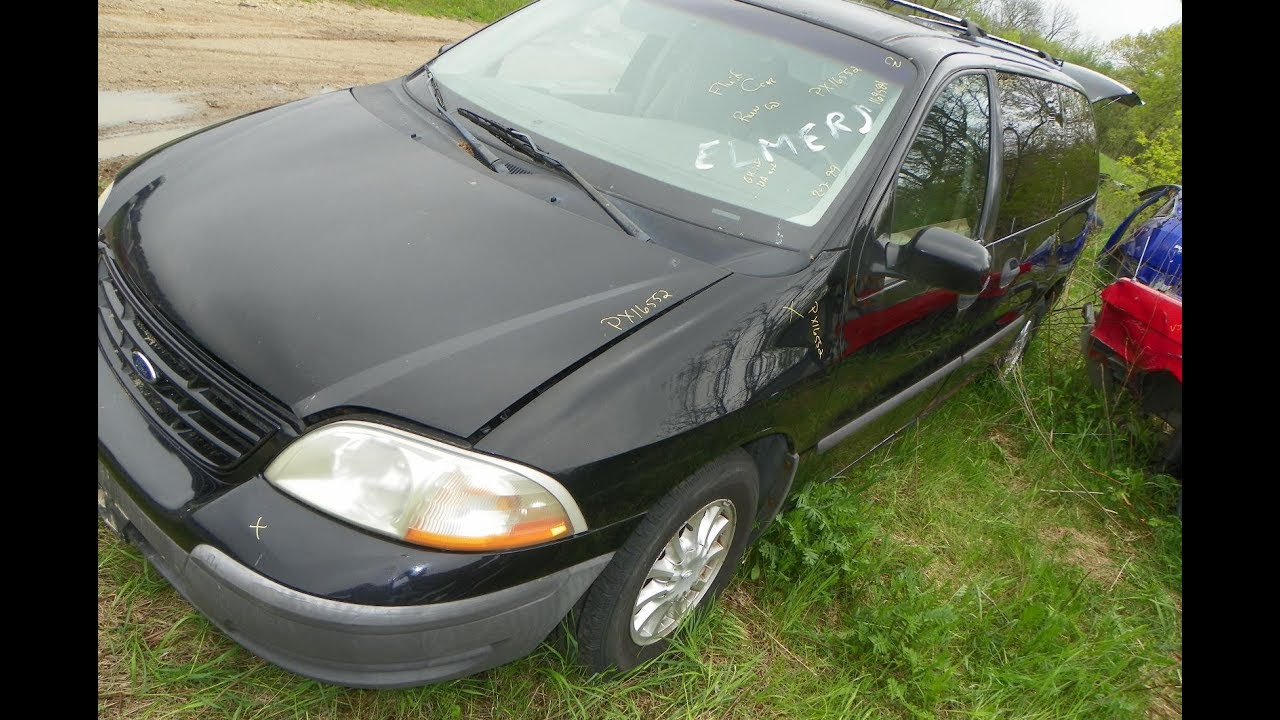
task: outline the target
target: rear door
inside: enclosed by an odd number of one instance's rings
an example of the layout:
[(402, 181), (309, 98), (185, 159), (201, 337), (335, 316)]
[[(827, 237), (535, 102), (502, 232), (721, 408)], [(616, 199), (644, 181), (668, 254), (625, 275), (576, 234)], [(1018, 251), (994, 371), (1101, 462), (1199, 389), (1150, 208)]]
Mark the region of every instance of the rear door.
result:
[(1057, 85), (1041, 78), (1005, 72), (995, 72), (997, 106), (996, 113), (999, 140), (993, 214), (987, 246), (991, 255), (993, 276), (987, 287), (978, 297), (969, 299), (972, 305), (965, 319), (968, 346), (975, 347), (1018, 318), (1031, 305), (1036, 289), (1024, 275), (1029, 268), (1024, 261), (1030, 254), (1052, 248), (1057, 241), (1057, 217), (1063, 197), (1061, 171), (1063, 129)]
[[(1087, 98), (1076, 90), (1040, 77), (996, 70), (996, 93), (995, 120), (1000, 129), (988, 249), (991, 254), (993, 275), (986, 289), (971, 301), (971, 307), (962, 319), (968, 348), (982, 348), (984, 341), (992, 340), (986, 355), (1003, 350), (1004, 344), (993, 340), (998, 333), (1011, 327), (1064, 276), (1082, 248), (1090, 227), (1089, 218), (1094, 206), (1098, 174), (1097, 139)], [(964, 368), (962, 375), (980, 371), (987, 363), (973, 361)]]

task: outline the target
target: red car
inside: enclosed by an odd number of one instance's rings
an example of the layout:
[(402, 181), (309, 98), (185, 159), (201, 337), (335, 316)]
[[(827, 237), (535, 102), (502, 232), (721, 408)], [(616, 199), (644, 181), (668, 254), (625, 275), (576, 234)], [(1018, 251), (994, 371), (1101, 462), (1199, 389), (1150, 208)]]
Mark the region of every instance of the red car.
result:
[[(1182, 295), (1181, 256), (1182, 186), (1168, 185), (1150, 188), (1140, 193), (1141, 203), (1117, 228), (1099, 255), (1099, 266), (1116, 280), (1102, 290), (1100, 308), (1096, 313), (1091, 304), (1084, 307), (1085, 325), (1081, 340), (1091, 378), (1099, 386), (1127, 388), (1146, 410), (1165, 420), (1174, 430), (1164, 450), (1163, 466), (1180, 479), (1182, 472)], [(1154, 215), (1129, 232), (1133, 222), (1144, 210), (1159, 205)]]

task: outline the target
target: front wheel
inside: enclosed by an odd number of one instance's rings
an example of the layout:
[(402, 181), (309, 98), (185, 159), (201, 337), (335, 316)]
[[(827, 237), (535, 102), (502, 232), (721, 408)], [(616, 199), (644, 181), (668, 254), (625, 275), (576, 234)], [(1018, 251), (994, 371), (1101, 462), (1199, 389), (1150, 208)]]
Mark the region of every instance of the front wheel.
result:
[(759, 475), (749, 454), (739, 448), (700, 469), (658, 502), (652, 509), (589, 590), (577, 629), (581, 661), (594, 673), (614, 667), (625, 671), (661, 653), (684, 622), (701, 608), (706, 606), (730, 580), (743, 554), (757, 508)]

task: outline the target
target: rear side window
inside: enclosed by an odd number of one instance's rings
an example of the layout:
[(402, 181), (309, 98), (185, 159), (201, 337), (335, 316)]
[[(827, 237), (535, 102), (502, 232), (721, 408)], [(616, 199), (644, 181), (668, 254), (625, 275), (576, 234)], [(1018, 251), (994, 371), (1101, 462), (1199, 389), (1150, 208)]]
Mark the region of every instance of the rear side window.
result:
[(1059, 85), (1059, 94), (1062, 104), (1064, 120), (1063, 126), (1064, 155), (1061, 168), (1065, 175), (1065, 190), (1064, 205), (1072, 204), (1094, 194), (1097, 189), (1099, 168), (1097, 135), (1089, 101), (1082, 93), (1068, 87)]
[(986, 75), (966, 75), (951, 81), (936, 99), (902, 165), (897, 178), (892, 220), (892, 242), (904, 243), (926, 226), (941, 226), (977, 240), (989, 172), (990, 144), (990, 101)]
[(1048, 219), (1058, 212), (1064, 197), (1064, 176), (1059, 164), (1064, 139), (1063, 118), (1057, 84), (1036, 78), (1000, 72), (997, 76), (1002, 124), (1003, 169), (1000, 181), (1000, 206), (995, 228), (997, 237), (1004, 237)]

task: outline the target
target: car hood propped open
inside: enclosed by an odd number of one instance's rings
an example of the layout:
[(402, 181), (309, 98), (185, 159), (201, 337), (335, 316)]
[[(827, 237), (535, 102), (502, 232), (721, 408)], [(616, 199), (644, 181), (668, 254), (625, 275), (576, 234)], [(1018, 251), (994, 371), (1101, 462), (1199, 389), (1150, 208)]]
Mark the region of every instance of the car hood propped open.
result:
[(338, 406), (365, 408), (401, 416), (464, 438), (579, 360), (729, 274), (724, 270), (636, 239), (503, 184), (486, 167), (463, 156), (448, 157), (379, 121), (343, 91), (267, 110), (208, 130), (156, 152), (120, 177), (101, 218), (108, 248), (129, 280), (165, 318), (212, 355), (304, 417)]

